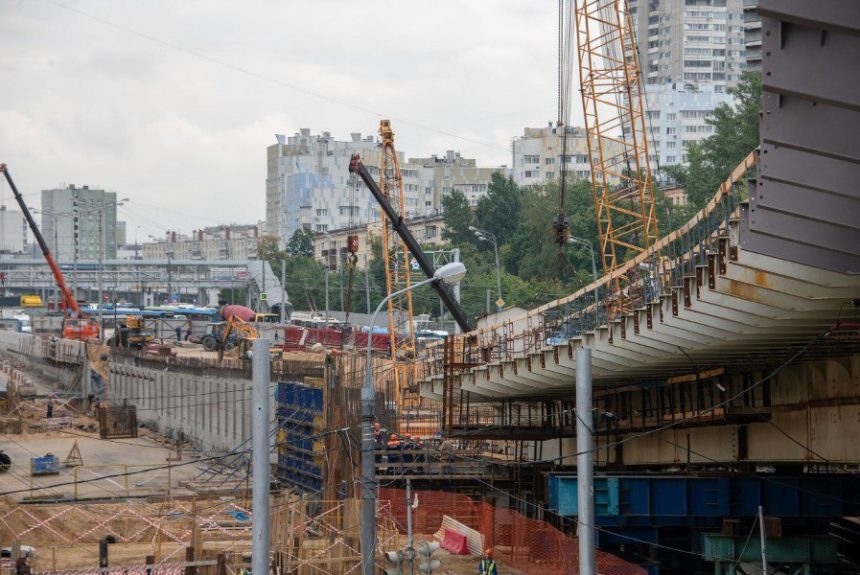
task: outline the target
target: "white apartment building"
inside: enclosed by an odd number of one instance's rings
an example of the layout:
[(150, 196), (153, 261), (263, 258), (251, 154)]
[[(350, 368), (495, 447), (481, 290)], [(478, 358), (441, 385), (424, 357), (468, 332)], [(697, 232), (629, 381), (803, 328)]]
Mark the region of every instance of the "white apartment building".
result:
[(78, 260), (97, 260), (101, 255), (106, 259), (115, 259), (117, 251), (117, 193), (88, 187), (87, 185), (80, 187), (71, 184), (65, 187), (42, 191), (41, 206), (41, 231), (56, 260), (66, 262), (74, 261), (76, 251)]
[(733, 99), (726, 91), (737, 84), (746, 65), (744, 10), (744, 0), (630, 0), (631, 14), (634, 24), (646, 99), (650, 162), (658, 181), (667, 182), (661, 169), (686, 162), (686, 148), (691, 142), (710, 137), (713, 128), (704, 122), (719, 104), (733, 104)]
[(661, 173), (667, 166), (687, 163), (687, 150), (690, 144), (709, 137), (713, 134), (713, 127), (706, 122), (716, 107), (720, 104), (732, 105), (733, 97), (728, 94), (714, 91), (714, 85), (705, 85), (695, 89), (676, 88), (670, 85), (649, 87), (646, 124), (648, 135), (650, 160), (652, 171), (662, 183), (667, 183), (665, 174)]
[(20, 254), (25, 252), (27, 241), (27, 232), (28, 226), (22, 212), (7, 210), (6, 205), (0, 205), (0, 253), (7, 254)]
[[(359, 153), (371, 176), (378, 179), (380, 160), (380, 145), (375, 137), (352, 133), (349, 141), (338, 141), (328, 132), (313, 135), (309, 129), (303, 129), (291, 136), (277, 135), (278, 143), (267, 148), (266, 215), (266, 233), (276, 236), (282, 245), (286, 244), (295, 232), (301, 228), (324, 234), (329, 231), (379, 221), (381, 214), (378, 205), (360, 179), (349, 174), (348, 169), (352, 154)], [(449, 151), (443, 156), (405, 160), (403, 152), (398, 151), (404, 194), (405, 217), (410, 218), (438, 213), (441, 207), (441, 197), (455, 189), (461, 189), (473, 203), (486, 192), (492, 172), (499, 171), (507, 172), (507, 168), (485, 168), (476, 166), (474, 160), (462, 158), (457, 152)]]
[(628, 0), (635, 30), (643, 79), (647, 90), (650, 85), (712, 84), (716, 93), (722, 92), (737, 83), (745, 66), (745, 45), (743, 0)]
[(173, 231), (168, 231), (163, 239), (142, 244), (141, 249), (142, 260), (164, 260), (168, 259), (187, 260), (248, 260), (257, 258), (257, 247), (260, 236), (261, 223), (244, 225), (234, 224), (207, 227), (200, 230), (194, 230), (189, 236)]
[[(550, 122), (546, 128), (524, 128), (523, 136), (515, 139), (513, 143), (513, 179), (518, 185), (527, 186), (546, 183), (560, 178), (563, 150), (562, 129)], [(585, 129), (581, 127), (567, 126), (567, 151), (565, 155), (568, 175), (576, 178), (591, 179), (591, 166)], [(607, 142), (609, 157), (618, 156), (621, 152), (621, 146)]]

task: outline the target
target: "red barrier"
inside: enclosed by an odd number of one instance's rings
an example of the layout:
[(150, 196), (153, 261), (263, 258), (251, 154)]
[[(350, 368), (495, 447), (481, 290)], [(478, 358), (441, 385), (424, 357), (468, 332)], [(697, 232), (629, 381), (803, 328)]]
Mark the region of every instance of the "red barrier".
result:
[(453, 554), (464, 555), (468, 555), (469, 552), (467, 539), (465, 535), (451, 530), (446, 530), (441, 545), (441, 547)]

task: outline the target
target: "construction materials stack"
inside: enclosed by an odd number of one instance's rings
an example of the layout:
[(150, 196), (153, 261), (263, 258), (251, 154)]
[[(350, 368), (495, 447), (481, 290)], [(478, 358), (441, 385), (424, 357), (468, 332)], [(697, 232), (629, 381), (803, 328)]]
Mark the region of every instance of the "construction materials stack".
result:
[(277, 435), (278, 458), (277, 463), (277, 478), (302, 492), (318, 492), (322, 490), (325, 450), (322, 435), (324, 430), (323, 395), (322, 389), (295, 382), (279, 382), (276, 391), (278, 428)]

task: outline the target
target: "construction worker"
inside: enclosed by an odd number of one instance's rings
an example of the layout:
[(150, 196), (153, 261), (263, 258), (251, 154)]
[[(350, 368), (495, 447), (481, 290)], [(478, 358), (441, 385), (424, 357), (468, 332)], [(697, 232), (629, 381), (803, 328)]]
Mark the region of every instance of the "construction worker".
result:
[(53, 394), (49, 394), (48, 397), (46, 407), (47, 405), (47, 409), (46, 418), (51, 419), (53, 416), (53, 411), (54, 405), (53, 398)]
[(479, 564), (478, 570), (480, 575), (497, 575), (497, 570), (496, 565), (492, 557), (492, 550), (488, 547), (484, 552), (483, 557)]

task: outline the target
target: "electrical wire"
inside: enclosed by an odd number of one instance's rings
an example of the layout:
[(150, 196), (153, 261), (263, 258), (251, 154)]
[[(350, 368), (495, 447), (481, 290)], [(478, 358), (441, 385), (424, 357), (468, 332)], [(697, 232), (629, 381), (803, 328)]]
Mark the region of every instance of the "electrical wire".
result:
[(507, 147), (497, 145), (417, 123), (383, 113), (305, 88), (299, 85), (286, 82), (219, 59), (117, 23), (70, 5), (62, 3), (56, 0), (44, 0), (55, 6), (148, 41), (216, 65), (234, 72), (298, 92), (319, 99), (342, 106), (380, 118), (384, 118), (422, 130), (443, 135), (482, 146), (507, 151)]

